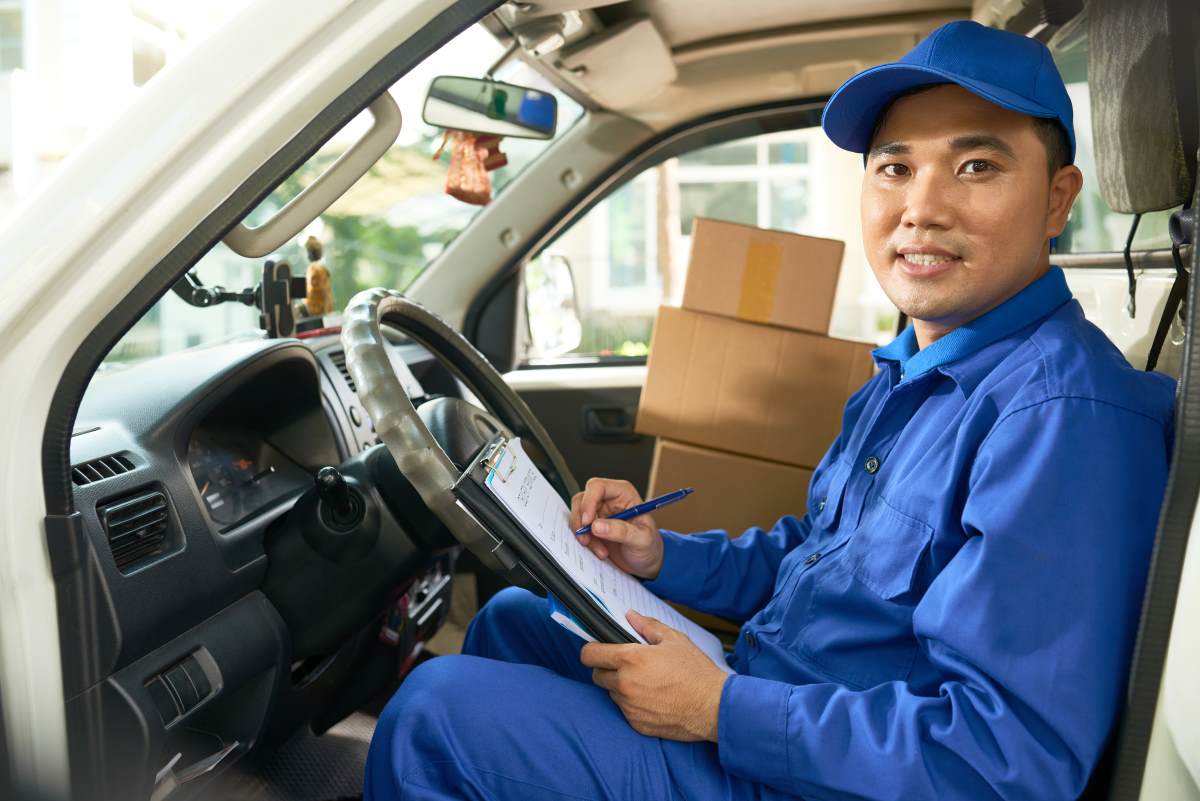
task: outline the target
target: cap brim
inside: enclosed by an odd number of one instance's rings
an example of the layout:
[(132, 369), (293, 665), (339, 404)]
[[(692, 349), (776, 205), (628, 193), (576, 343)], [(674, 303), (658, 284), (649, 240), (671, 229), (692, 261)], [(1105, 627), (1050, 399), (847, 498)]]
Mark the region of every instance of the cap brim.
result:
[(911, 89), (945, 83), (954, 83), (993, 103), (1020, 113), (1038, 117), (1058, 118), (1053, 110), (1031, 102), (1002, 87), (968, 79), (931, 67), (896, 63), (882, 65), (866, 70), (850, 79), (838, 89), (825, 106), (822, 117), (822, 126), (829, 138), (841, 148), (858, 153), (867, 153), (876, 122), (884, 108), (898, 95)]

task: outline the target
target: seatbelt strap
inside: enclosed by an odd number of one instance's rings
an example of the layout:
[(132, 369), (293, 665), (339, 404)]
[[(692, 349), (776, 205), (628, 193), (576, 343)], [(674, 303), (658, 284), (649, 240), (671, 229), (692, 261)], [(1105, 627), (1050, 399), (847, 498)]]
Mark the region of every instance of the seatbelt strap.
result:
[(1146, 370), (1151, 371), (1155, 369), (1168, 333), (1177, 313), (1182, 317), (1183, 313), (1180, 308), (1187, 295), (1189, 280), (1189, 275), (1183, 264), (1180, 250), (1183, 244), (1193, 244), (1197, 236), (1195, 231), (1197, 215), (1189, 208), (1190, 204), (1185, 206), (1173, 215), (1169, 225), (1172, 241), (1172, 252), (1176, 275), (1169, 294), (1148, 355)]
[(1177, 272), (1151, 345), (1146, 366), (1146, 371), (1153, 371), (1156, 366), (1168, 332), (1179, 309), (1182, 301), (1187, 294), (1188, 278), (1187, 272), (1179, 269), (1180, 261), (1177, 247), (1172, 249), (1176, 255)]
[(1127, 311), (1131, 319), (1136, 318), (1136, 287), (1137, 283), (1131, 253), (1132, 244), (1142, 216), (1141, 212), (1134, 214), (1123, 253), (1127, 276), (1128, 286), (1128, 292)]

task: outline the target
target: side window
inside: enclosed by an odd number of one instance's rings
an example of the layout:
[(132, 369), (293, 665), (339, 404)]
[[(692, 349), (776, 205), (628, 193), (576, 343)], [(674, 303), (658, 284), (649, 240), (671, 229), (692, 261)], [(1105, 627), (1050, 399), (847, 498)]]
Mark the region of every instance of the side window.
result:
[[(589, 360), (647, 355), (652, 325), (659, 304), (678, 305), (682, 296), (695, 217), (708, 217), (767, 228), (842, 239), (846, 249), (830, 335), (873, 342), (887, 341), (894, 333), (897, 312), (872, 279), (862, 248), (858, 198), (862, 174), (861, 158), (837, 148), (825, 138), (819, 126), (740, 139), (693, 150), (638, 174), (610, 194), (536, 256), (531, 274), (568, 263), (574, 278), (581, 329), (580, 345), (568, 353), (542, 350), (533, 336), (525, 349), (526, 363), (576, 357)], [(540, 312), (531, 305), (531, 317)]]

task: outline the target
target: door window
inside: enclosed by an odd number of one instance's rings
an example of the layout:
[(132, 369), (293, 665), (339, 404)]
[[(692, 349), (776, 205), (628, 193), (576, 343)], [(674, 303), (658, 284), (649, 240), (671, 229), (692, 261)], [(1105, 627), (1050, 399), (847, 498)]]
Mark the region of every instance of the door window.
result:
[[(569, 262), (574, 276), (582, 333), (579, 347), (565, 356), (592, 359), (646, 356), (657, 306), (680, 304), (696, 216), (844, 240), (846, 249), (830, 333), (835, 336), (874, 342), (887, 341), (894, 333), (897, 312), (873, 280), (862, 249), (858, 199), (862, 170), (860, 156), (842, 151), (827, 140), (819, 126), (751, 137), (700, 148), (646, 170), (620, 186), (570, 227), (534, 258)], [(542, 352), (530, 341), (524, 350), (527, 363), (563, 358), (563, 354)]]

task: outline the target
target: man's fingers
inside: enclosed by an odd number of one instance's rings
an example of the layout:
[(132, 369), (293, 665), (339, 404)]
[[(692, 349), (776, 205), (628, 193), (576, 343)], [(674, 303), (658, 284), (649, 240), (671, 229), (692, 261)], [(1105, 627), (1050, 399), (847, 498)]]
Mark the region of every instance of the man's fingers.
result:
[(642, 533), (641, 531), (625, 521), (610, 519), (601, 519), (592, 524), (591, 532), (598, 538), (610, 542), (619, 543), (636, 544)]
[(615, 691), (617, 680), (617, 670), (596, 668), (592, 672), (592, 677), (594, 684), (610, 691)]
[(582, 535), (577, 538), (579, 542), (593, 552), (598, 558), (603, 559), (607, 558), (608, 552), (607, 548), (597, 539), (592, 538), (590, 535)]
[(660, 643), (675, 630), (655, 618), (643, 615), (631, 609), (627, 614), (627, 618), (634, 629), (650, 644), (656, 644)]
[(599, 478), (591, 478), (584, 487), (580, 503), (580, 526), (586, 526), (605, 513), (620, 511), (641, 502), (635, 488), (628, 481)]
[(615, 670), (620, 666), (628, 649), (635, 646), (629, 645), (593, 643), (588, 643), (583, 646), (580, 653), (580, 660), (586, 667)]
[(572, 496), (571, 500), (570, 517), (570, 526), (573, 531), (578, 529), (585, 525), (581, 522), (580, 515), (580, 509), (584, 492), (578, 492)]
[(588, 480), (582, 494), (580, 506), (580, 525), (585, 526), (591, 524), (597, 515), (598, 508), (605, 496), (607, 480), (603, 479), (593, 478)]
[(593, 538), (589, 535), (583, 535), (577, 538), (579, 542), (590, 550), (598, 559), (606, 559), (608, 556), (608, 548), (600, 541)]

